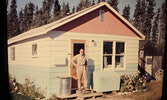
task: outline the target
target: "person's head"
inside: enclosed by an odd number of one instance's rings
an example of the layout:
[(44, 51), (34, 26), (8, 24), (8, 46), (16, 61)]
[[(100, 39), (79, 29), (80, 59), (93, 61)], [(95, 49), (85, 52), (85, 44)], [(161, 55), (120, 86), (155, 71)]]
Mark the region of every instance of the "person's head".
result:
[(81, 55), (84, 55), (84, 50), (81, 48), (79, 52)]

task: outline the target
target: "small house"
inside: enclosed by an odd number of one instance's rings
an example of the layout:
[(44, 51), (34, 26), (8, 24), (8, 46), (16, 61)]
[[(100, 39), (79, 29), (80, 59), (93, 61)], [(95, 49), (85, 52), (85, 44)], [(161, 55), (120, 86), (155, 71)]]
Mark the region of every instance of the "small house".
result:
[(155, 74), (158, 70), (158, 69), (162, 68), (162, 55), (158, 50), (150, 41), (144, 40), (140, 40), (139, 43), (139, 69), (142, 70), (142, 74), (147, 75), (145, 76), (149, 79), (155, 79)]
[(119, 89), (120, 79), (120, 75), (125, 74), (136, 74), (138, 69), (138, 60), (139, 40), (145, 39), (144, 35), (140, 32), (107, 3), (103, 2), (90, 7), (75, 13), (67, 16), (61, 19), (46, 25), (36, 28), (30, 30), (12, 38), (8, 40), (9, 69), (9, 73), (15, 76), (17, 81), (24, 84), (25, 78), (29, 78), (47, 98), (54, 94), (59, 95), (60, 80), (56, 76), (72, 76), (71, 88), (75, 90), (77, 88), (76, 69), (70, 62), (71, 58), (77, 54), (80, 48), (83, 48), (87, 57), (88, 63), (88, 87), (101, 92), (110, 91)]

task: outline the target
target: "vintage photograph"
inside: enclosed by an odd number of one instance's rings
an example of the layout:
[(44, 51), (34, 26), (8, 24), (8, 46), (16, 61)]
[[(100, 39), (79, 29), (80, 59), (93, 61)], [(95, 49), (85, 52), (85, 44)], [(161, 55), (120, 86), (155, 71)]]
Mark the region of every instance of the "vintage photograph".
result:
[(165, 8), (166, 10), (165, 0), (6, 0), (7, 14), (7, 39), (8, 61), (9, 87), (9, 91), (11, 96), (11, 100), (161, 100), (163, 87), (164, 65), (166, 22), (166, 17)]

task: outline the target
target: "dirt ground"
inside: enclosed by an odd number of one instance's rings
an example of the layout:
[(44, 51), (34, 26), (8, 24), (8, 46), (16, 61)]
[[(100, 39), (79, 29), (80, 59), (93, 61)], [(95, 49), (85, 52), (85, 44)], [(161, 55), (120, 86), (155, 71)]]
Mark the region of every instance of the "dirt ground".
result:
[[(162, 82), (158, 81), (152, 81), (147, 84), (148, 91), (131, 94), (125, 95), (115, 95), (111, 93), (112, 94), (107, 94), (102, 97), (98, 97), (94, 99), (97, 100), (160, 100), (162, 95)], [(94, 100), (92, 99), (87, 99), (90, 100)]]

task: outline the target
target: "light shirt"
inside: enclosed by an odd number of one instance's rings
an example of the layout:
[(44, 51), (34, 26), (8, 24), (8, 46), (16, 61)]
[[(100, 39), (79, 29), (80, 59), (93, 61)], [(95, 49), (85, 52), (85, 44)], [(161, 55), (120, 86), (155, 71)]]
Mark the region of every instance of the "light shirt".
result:
[(83, 55), (82, 57), (81, 54), (77, 54), (77, 55), (73, 57), (71, 61), (72, 63), (72, 65), (73, 63), (75, 67), (77, 65), (82, 66), (86, 66), (87, 64), (87, 60), (85, 56)]

